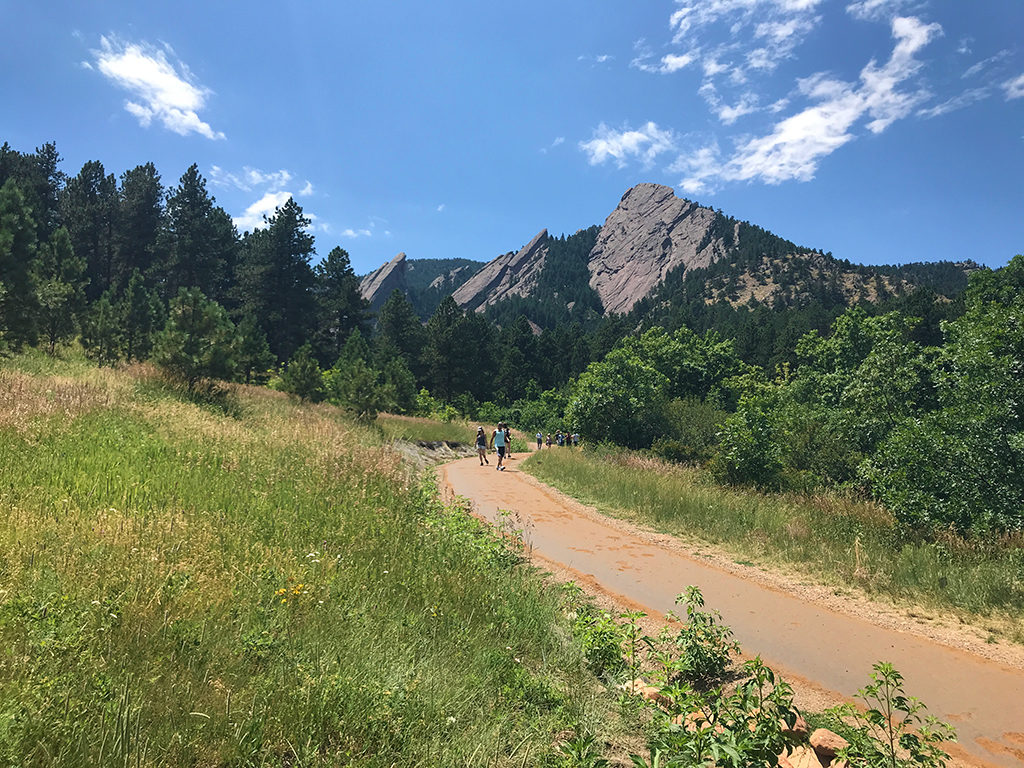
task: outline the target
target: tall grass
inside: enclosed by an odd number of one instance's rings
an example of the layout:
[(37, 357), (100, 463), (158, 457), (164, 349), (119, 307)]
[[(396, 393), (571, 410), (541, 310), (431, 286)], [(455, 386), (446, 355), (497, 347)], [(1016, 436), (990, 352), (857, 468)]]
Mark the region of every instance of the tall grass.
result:
[(904, 597), (939, 608), (982, 614), (1000, 611), (1018, 619), (1024, 615), (1024, 540), (1012, 539), (985, 542), (946, 535), (929, 541), (898, 528), (887, 511), (871, 503), (829, 495), (764, 494), (714, 485), (700, 470), (624, 452), (599, 451), (546, 451), (533, 455), (523, 466), (535, 476), (588, 503), (671, 533), (687, 535), (725, 546), (742, 556), (790, 564), (831, 582), (863, 587), (870, 592)]
[(240, 407), (230, 415), (145, 385), (130, 373), (44, 366), (34, 359), (4, 363), (0, 390), (17, 402), (18, 412), (0, 418), (0, 764), (31, 766), (355, 765), (359, 766), (532, 765), (551, 753), (556, 731), (589, 717), (591, 688), (579, 653), (568, 639), (556, 596), (460, 510), (444, 508), (399, 465), (395, 454), (327, 406), (296, 406), (277, 393), (240, 387), (232, 393)]
[(476, 428), (464, 422), (443, 422), (427, 418), (386, 414), (379, 414), (375, 423), (387, 439), (396, 440), (435, 442), (445, 441), (472, 445), (475, 441)]

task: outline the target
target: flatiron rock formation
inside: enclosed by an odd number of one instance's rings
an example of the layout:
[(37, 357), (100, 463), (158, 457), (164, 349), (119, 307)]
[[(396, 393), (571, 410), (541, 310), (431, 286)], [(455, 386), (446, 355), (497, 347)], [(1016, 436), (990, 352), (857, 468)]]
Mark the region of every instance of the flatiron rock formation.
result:
[(633, 187), (625, 193), (616, 209), (608, 217), (589, 256), (590, 285), (598, 294), (607, 313), (625, 313), (663, 281), (669, 272), (679, 267), (689, 269), (706, 267), (726, 254), (726, 247), (722, 239), (713, 235), (713, 227), (719, 215), (713, 210), (676, 197), (672, 189), (663, 185), (644, 183)]
[(491, 261), (453, 293), (453, 299), (464, 309), (476, 311), (510, 296), (529, 296), (536, 285), (547, 254), (547, 230), (543, 229), (526, 245), (517, 252), (504, 254)]
[(370, 311), (376, 311), (382, 305), (396, 288), (404, 292), (407, 288), (405, 276), (406, 266), (406, 256), (405, 252), (400, 252), (390, 261), (364, 277), (360, 283), (360, 290), (362, 297), (370, 303)]

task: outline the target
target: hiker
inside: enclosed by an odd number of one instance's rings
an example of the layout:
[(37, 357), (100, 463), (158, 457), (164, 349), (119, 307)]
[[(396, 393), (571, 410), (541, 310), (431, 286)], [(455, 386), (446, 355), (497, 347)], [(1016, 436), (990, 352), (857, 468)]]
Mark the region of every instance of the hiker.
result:
[(511, 445), (511, 438), (510, 429), (506, 423), (504, 432), (505, 434), (506, 456), (510, 459), (512, 458)]
[(504, 427), (504, 423), (500, 422), (492, 434), (490, 442), (492, 447), (496, 449), (498, 457), (496, 471), (504, 471), (505, 469), (503, 462), (505, 454), (506, 442)]
[(552, 445), (552, 437), (550, 433), (547, 433), (546, 441), (546, 445), (548, 449), (550, 449)]
[(480, 460), (480, 465), (489, 464), (487, 456), (488, 441), (483, 427), (479, 425), (476, 436), (476, 446)]
[(536, 438), (537, 450), (541, 450), (542, 448), (543, 435), (542, 432), (537, 432), (535, 436)]

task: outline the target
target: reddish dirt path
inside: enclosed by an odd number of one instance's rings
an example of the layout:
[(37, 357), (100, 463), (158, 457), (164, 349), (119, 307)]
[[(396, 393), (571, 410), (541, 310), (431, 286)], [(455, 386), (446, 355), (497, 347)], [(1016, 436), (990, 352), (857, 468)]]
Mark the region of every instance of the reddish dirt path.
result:
[(823, 689), (837, 700), (851, 696), (867, 682), (872, 663), (889, 660), (904, 676), (907, 691), (925, 702), (931, 713), (956, 725), (961, 745), (951, 750), (969, 764), (987, 766), (1024, 766), (1024, 672), (908, 633), (886, 628), (722, 570), (657, 541), (663, 537), (612, 521), (524, 475), (512, 460), (506, 472), (495, 472), (493, 455), (489, 466), (481, 467), (475, 457), (452, 462), (438, 469), (444, 489), (472, 501), (477, 515), (497, 523), (500, 509), (509, 513), (535, 554), (623, 605), (637, 606), (656, 615), (672, 609), (676, 595), (691, 583), (700, 587), (709, 607), (719, 610), (746, 653), (760, 654), (768, 664), (796, 683)]

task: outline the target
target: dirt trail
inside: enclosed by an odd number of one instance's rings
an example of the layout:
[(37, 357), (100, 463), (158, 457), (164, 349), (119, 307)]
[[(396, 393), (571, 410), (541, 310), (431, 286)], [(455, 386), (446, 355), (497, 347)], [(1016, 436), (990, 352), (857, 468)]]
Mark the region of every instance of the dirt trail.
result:
[(931, 713), (956, 725), (961, 745), (951, 750), (968, 764), (987, 766), (1024, 766), (1024, 671), (946, 646), (909, 632), (877, 625), (862, 618), (738, 576), (663, 543), (665, 537), (605, 518), (519, 471), (514, 459), (506, 472), (496, 472), (493, 465), (480, 467), (475, 457), (446, 464), (439, 471), (444, 489), (472, 500), (477, 515), (498, 522), (499, 509), (511, 513), (513, 524), (524, 531), (526, 542), (543, 561), (623, 605), (636, 606), (658, 615), (673, 608), (676, 595), (688, 584), (700, 586), (708, 606), (719, 611), (746, 652), (758, 654), (799, 688), (812, 689), (836, 701), (851, 696), (867, 682), (872, 663), (889, 660), (905, 676), (906, 690), (926, 702)]

